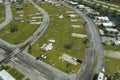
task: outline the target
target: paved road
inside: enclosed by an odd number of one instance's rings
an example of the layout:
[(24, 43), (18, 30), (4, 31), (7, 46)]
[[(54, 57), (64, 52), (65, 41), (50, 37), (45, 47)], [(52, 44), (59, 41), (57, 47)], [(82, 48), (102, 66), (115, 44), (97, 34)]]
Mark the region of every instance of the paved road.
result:
[(11, 6), (9, 0), (5, 0), (5, 4), (6, 14), (6, 18), (4, 22), (0, 24), (0, 29), (4, 27), (11, 22), (13, 15), (12, 17)]
[[(19, 47), (21, 47), (29, 42), (29, 45), (31, 45), (42, 36), (48, 27), (50, 22), (50, 18), (47, 12), (43, 9), (37, 5), (31, 0), (30, 1), (35, 8), (39, 10), (38, 11), (42, 13), (43, 19), (43, 20), (40, 26), (37, 30), (37, 31), (34, 32), (32, 36), (31, 36), (25, 41), (21, 44), (19, 44)], [(27, 50), (29, 46), (25, 48), (26, 50), (27, 52)]]
[[(78, 74), (76, 79), (79, 80), (92, 80), (93, 76), (101, 70), (103, 66), (103, 59), (104, 61), (103, 54), (103, 46), (101, 45), (101, 41), (102, 41), (100, 36), (99, 35), (96, 25), (92, 22), (92, 20), (88, 18), (88, 17), (78, 10), (73, 7), (72, 7), (65, 5), (75, 11), (77, 13), (87, 22), (86, 25), (87, 30), (89, 39), (88, 49), (86, 51), (86, 57), (81, 69), (80, 73)], [(19, 50), (24, 52), (20, 52), (22, 54), (18, 54), (14, 57), (16, 57), (21, 61), (18, 61), (19, 66), (20, 65), (24, 65), (24, 64), (28, 65), (27, 68), (31, 67), (30, 68), (30, 69), (32, 68), (33, 70), (41, 72), (41, 73), (45, 75), (43, 76), (49, 80), (74, 80), (75, 75), (74, 77), (64, 73), (55, 68), (54, 68), (51, 66), (41, 61), (36, 61), (34, 57), (23, 51), (24, 49), (25, 48), (31, 44), (36, 40), (37, 40), (37, 38), (42, 35), (40, 34), (43, 34), (47, 27), (46, 26), (48, 25), (44, 24), (47, 22), (45, 20), (45, 22), (41, 28), (42, 29), (38, 29), (38, 32), (34, 33), (32, 38), (31, 36), (29, 40), (28, 38), (28, 42), (27, 40), (24, 46), (24, 43), (20, 48), (13, 51), (12, 53), (16, 54), (16, 52), (19, 53), (19, 51)], [(40, 9), (36, 4), (31, 1), (34, 6), (40, 10)], [(47, 18), (46, 15), (42, 18)], [(21, 63), (23, 64), (20, 64)]]
[(104, 62), (104, 53), (103, 46), (101, 41), (102, 41), (100, 36), (99, 33), (97, 26), (93, 23), (93, 21), (82, 12), (72, 6), (67, 5), (63, 3), (63, 4), (73, 10), (84, 20), (87, 31), (88, 36), (89, 40), (89, 42), (87, 46), (88, 47), (86, 51), (86, 54), (85, 59), (82, 65), (80, 72), (77, 76), (76, 79), (79, 80), (93, 80), (94, 76), (100, 72), (102, 70)]
[(33, 68), (20, 60), (18, 58), (14, 57), (15, 58), (12, 58), (10, 62), (9, 61), (8, 65), (13, 67), (25, 75), (25, 77), (27, 77), (31, 80), (47, 80), (43, 74), (42, 74), (38, 71)]
[(50, 65), (43, 62), (39, 60), (35, 60), (35, 56), (34, 58), (33, 56), (28, 54), (29, 53), (23, 52), (22, 53), (17, 55), (16, 57), (20, 60), (25, 64), (32, 67), (33, 68), (46, 76), (47, 80), (73, 80), (73, 79), (69, 79), (69, 76), (71, 78), (70, 75), (67, 74), (51, 66)]
[[(72, 80), (74, 79), (69, 79), (74, 76), (75, 75), (68, 75), (65, 73), (49, 65), (42, 62), (37, 62), (35, 59), (35, 57), (33, 58), (29, 56), (32, 56), (27, 53), (23, 53), (22, 51), (24, 51), (26, 47), (27, 47), (31, 44), (32, 44), (44, 33), (47, 28), (49, 24), (49, 20), (50, 20), (49, 16), (43, 9), (38, 6), (33, 2), (31, 0), (31, 2), (43, 15), (43, 21), (39, 28), (38, 29), (33, 35), (34, 36), (32, 36), (23, 43), (17, 48), (10, 53), (11, 54), (7, 56), (9, 57), (7, 57), (1, 62), (8, 62), (12, 57), (13, 59), (15, 55), (17, 56), (22, 64), (16, 63), (19, 64), (20, 65), (25, 64), (32, 68), (33, 69), (40, 72), (40, 73), (44, 73), (43, 74), (48, 76), (45, 77), (49, 80)], [(12, 66), (14, 63), (13, 61), (9, 63), (11, 63)], [(16, 67), (15, 65), (15, 68), (18, 68), (18, 65), (17, 66), (15, 62)], [(19, 66), (19, 69), (23, 70), (20, 68)], [(35, 80), (37, 79), (33, 79), (31, 80)], [(68, 78), (69, 76), (70, 78)]]
[(10, 44), (7, 42), (1, 39), (0, 40), (0, 48), (4, 50), (4, 52), (5, 50), (7, 54), (8, 53), (12, 52), (15, 48), (15, 46)]

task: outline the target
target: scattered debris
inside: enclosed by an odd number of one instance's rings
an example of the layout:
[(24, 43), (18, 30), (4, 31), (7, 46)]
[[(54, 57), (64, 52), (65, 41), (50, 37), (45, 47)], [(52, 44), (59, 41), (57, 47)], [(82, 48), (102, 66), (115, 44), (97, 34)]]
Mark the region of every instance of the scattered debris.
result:
[(86, 38), (87, 36), (87, 35), (75, 33), (72, 33), (73, 38), (74, 37), (81, 38)]
[(48, 43), (50, 44), (43, 44), (43, 46), (41, 48), (45, 51), (52, 50), (53, 48), (53, 47), (52, 43)]
[(60, 20), (64, 18), (63, 15), (61, 15), (57, 18), (59, 19), (60, 19)]

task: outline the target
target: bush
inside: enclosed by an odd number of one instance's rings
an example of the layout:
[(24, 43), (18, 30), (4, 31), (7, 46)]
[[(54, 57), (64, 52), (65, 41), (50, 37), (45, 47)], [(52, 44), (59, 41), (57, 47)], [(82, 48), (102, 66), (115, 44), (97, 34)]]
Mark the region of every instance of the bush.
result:
[(14, 33), (14, 32), (18, 31), (18, 27), (15, 25), (11, 25), (10, 30), (10, 32)]
[(68, 42), (64, 44), (64, 48), (69, 49), (71, 49), (73, 47), (73, 43), (72, 42)]

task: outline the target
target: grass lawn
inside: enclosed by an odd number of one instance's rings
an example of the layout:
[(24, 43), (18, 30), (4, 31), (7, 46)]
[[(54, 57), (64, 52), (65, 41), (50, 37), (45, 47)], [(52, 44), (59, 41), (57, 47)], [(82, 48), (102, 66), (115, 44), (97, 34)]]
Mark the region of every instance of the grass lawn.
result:
[(15, 69), (10, 67), (11, 66), (1, 66), (0, 69), (0, 71), (4, 69), (12, 76), (17, 80), (22, 80), (25, 76), (21, 73)]
[(104, 47), (106, 51), (107, 50), (118, 51), (120, 51), (120, 46), (107, 45), (107, 43)]
[[(120, 6), (120, 0), (113, 0), (109, 1), (108, 2), (106, 1), (108, 3), (114, 4)], [(103, 0), (98, 0), (101, 1), (105, 1)]]
[[(32, 45), (32, 52), (31, 54), (36, 57), (41, 56), (43, 54), (44, 54), (48, 57), (47, 58), (43, 60), (45, 62), (65, 72), (77, 72), (79, 70), (80, 66), (80, 64), (79, 64), (76, 66), (73, 65), (65, 61), (60, 60), (59, 57), (61, 57), (64, 53), (81, 60), (83, 60), (86, 47), (86, 44), (83, 42), (86, 41), (86, 38), (80, 38), (72, 37), (71, 34), (73, 33), (86, 34), (86, 31), (84, 27), (83, 26), (82, 20), (77, 16), (75, 19), (79, 20), (76, 22), (71, 22), (69, 18), (68, 17), (68, 13), (67, 15), (66, 11), (70, 11), (71, 10), (63, 6), (57, 7), (48, 3), (44, 3), (46, 4), (41, 4), (39, 5), (43, 8), (49, 13), (51, 20), (50, 24), (47, 30), (43, 35), (36, 43)], [(41, 48), (40, 48), (44, 43), (48, 43), (49, 38), (50, 39), (55, 39), (56, 41), (57, 42), (53, 43), (53, 49), (50, 51), (43, 52)], [(65, 50), (64, 45), (69, 42), (72, 42), (73, 46), (71, 49), (66, 49)], [(79, 25), (83, 27), (81, 28), (76, 28), (78, 29), (70, 27), (72, 25)], [(60, 20), (57, 18), (61, 15), (63, 15), (64, 18)], [(72, 13), (75, 14), (77, 13)]]
[[(33, 32), (37, 31), (35, 30), (40, 26), (36, 24), (28, 24), (30, 23), (26, 22), (32, 18), (28, 15), (35, 13), (39, 11), (35, 8), (34, 7), (33, 5), (29, 4), (25, 3), (27, 4), (22, 4), (23, 8), (23, 11), (25, 12), (21, 13), (17, 13), (16, 9), (16, 5), (12, 5), (12, 9), (13, 15), (14, 18), (19, 17), (22, 13), (24, 16), (23, 15), (24, 22), (16, 21), (10, 21), (12, 22), (7, 25), (7, 26), (0, 30), (0, 38), (1, 38), (9, 42), (10, 43), (14, 44), (18, 44), (24, 41), (30, 36), (34, 33)], [(18, 31), (13, 33), (14, 32), (10, 32), (10, 31), (11, 26), (15, 25), (16, 25), (18, 29)], [(38, 19), (37, 20), (41, 22), (42, 20), (42, 18)], [(40, 16), (42, 16), (41, 14)]]
[(0, 25), (5, 19), (5, 7), (4, 6), (0, 6)]
[(106, 74), (109, 74), (113, 76), (116, 72), (120, 72), (120, 59), (111, 58), (107, 57), (105, 57), (105, 66)]

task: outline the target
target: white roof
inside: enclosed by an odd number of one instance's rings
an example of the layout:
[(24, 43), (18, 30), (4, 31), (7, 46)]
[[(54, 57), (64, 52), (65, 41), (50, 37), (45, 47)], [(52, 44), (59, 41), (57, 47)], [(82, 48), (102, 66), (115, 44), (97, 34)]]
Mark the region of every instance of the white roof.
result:
[(3, 69), (0, 73), (0, 77), (4, 80), (14, 80), (16, 79), (12, 77), (9, 73), (4, 70)]
[(104, 20), (109, 21), (109, 19), (106, 15), (105, 17), (101, 16), (102, 17), (96, 17), (100, 20)]
[(112, 22), (109, 22), (105, 23), (104, 21), (103, 26), (108, 27), (112, 27), (116, 25)]
[(106, 28), (107, 31), (112, 32), (118, 32), (118, 30), (113, 28)]
[(67, 15), (72, 18), (76, 17), (78, 15), (72, 14)]
[(80, 8), (84, 8), (86, 6), (82, 5), (76, 5)]
[(73, 5), (77, 5), (78, 3), (77, 2), (69, 1), (69, 3)]
[(120, 45), (120, 41), (115, 41), (115, 43), (114, 41), (115, 45)]

